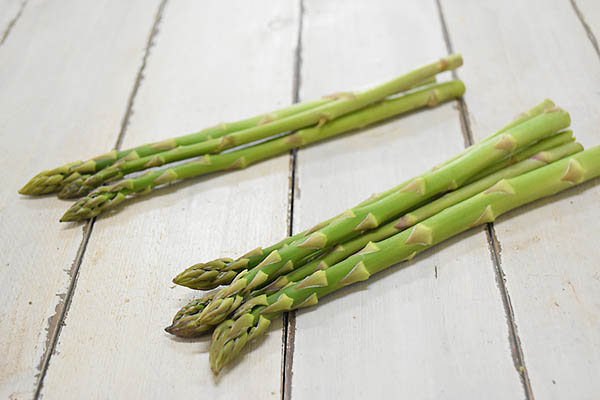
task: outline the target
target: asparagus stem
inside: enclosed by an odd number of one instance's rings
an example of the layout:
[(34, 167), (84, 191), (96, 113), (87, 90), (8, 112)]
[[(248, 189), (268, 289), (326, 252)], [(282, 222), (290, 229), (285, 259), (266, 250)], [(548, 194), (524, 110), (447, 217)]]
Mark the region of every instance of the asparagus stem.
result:
[[(343, 215), (344, 214), (340, 214), (320, 223), (313, 227), (290, 237), (284, 239), (275, 244), (263, 249), (259, 247), (240, 257), (236, 261), (248, 262), (242, 269), (241, 264), (237, 263), (230, 265), (226, 262), (222, 269), (241, 271), (245, 268), (250, 269), (262, 262), (266, 256), (272, 252), (303, 238), (315, 231), (322, 228)], [(546, 99), (534, 107), (518, 116), (509, 124), (490, 137), (495, 137), (502, 133), (539, 115), (546, 110), (548, 110), (556, 105), (550, 99)], [(197, 289), (217, 287), (219, 285), (209, 285), (203, 282), (202, 286), (194, 287), (194, 280), (204, 273), (203, 264), (199, 263), (189, 268), (189, 276), (185, 278), (182, 275), (180, 283), (177, 276), (173, 282), (179, 284)], [(375, 195), (353, 207), (353, 209), (366, 206), (390, 194), (400, 190), (410, 182), (410, 180), (392, 189), (380, 194)], [(487, 171), (479, 176), (485, 176), (495, 171)], [(557, 140), (556, 145), (567, 142), (565, 141)], [(229, 273), (227, 279), (232, 279), (235, 277)], [(458, 156), (446, 162), (446, 164), (458, 158)], [(508, 159), (504, 165), (510, 165), (510, 159)], [(536, 150), (531, 153), (532, 155), (541, 150)], [(218, 269), (211, 267), (212, 272)], [(187, 279), (190, 285), (184, 283)], [(460, 154), (465, 155), (467, 150)], [(200, 278), (198, 283), (204, 279)], [(206, 274), (206, 279), (210, 276)], [(224, 280), (219, 282), (225, 282), (225, 278)]]
[[(198, 132), (153, 143), (149, 143), (133, 148), (120, 151), (114, 150), (86, 161), (76, 161), (57, 168), (39, 173), (28, 182), (24, 187), (19, 190), (20, 194), (35, 195), (52, 193), (79, 182), (81, 183), (92, 176), (91, 173), (95, 173), (111, 166), (115, 167), (128, 162), (170, 150), (179, 146), (187, 146), (213, 139), (222, 137), (233, 132), (267, 124), (271, 122), (313, 109), (334, 101), (335, 96), (329, 96), (324, 98), (297, 104), (269, 113), (259, 115), (244, 120), (228, 123), (221, 123), (213, 127), (207, 128)], [(76, 193), (70, 194), (74, 190), (72, 186), (69, 190), (64, 192), (61, 197), (73, 197)]]
[(279, 118), (267, 124), (253, 126), (213, 139), (195, 143), (188, 146), (174, 147), (170, 150), (162, 152), (153, 156), (143, 157), (122, 163), (116, 164), (112, 168), (108, 168), (88, 178), (78, 187), (79, 180), (74, 181), (61, 192), (61, 197), (74, 197), (87, 193), (109, 179), (119, 179), (130, 173), (206, 154), (217, 153), (230, 148), (270, 137), (285, 132), (304, 128), (317, 123), (321, 125), (393, 95), (421, 85), (423, 81), (431, 80), (437, 73), (456, 68), (462, 65), (462, 57), (458, 55), (452, 55), (439, 61), (420, 68), (388, 82), (368, 90), (356, 93), (343, 93), (336, 96), (335, 101), (312, 108), (303, 112), (296, 113), (286, 118)]
[[(172, 282), (180, 285), (199, 290), (210, 290), (222, 285), (230, 284), (240, 271), (253, 268), (261, 262), (270, 253), (305, 237), (308, 231), (307, 230), (284, 240), (268, 248), (257, 248), (235, 260), (231, 259), (219, 259), (206, 263), (199, 263), (191, 266), (175, 277)], [(502, 160), (496, 164), (488, 168), (468, 182), (473, 182), (520, 161), (533, 156), (538, 153), (574, 141), (571, 130), (560, 133), (526, 148), (521, 151)], [(277, 286), (276, 282), (283, 281), (285, 276), (280, 276), (273, 284)], [(307, 263), (301, 262), (296, 264), (296, 268)], [(325, 225), (329, 223), (332, 219), (325, 222)]]
[(320, 298), (348, 285), (368, 279), (372, 275), (402, 261), (410, 260), (417, 254), (443, 241), (475, 226), (492, 222), (499, 216), (520, 206), (557, 193), (600, 176), (600, 145), (593, 148), (513, 178), (501, 180), (486, 190), (440, 212), (409, 229), (378, 242), (369, 242), (360, 252), (325, 270), (318, 270), (303, 280), (272, 295), (253, 298), (251, 306), (244, 309), (244, 313), (237, 315), (235, 320), (226, 320), (215, 329), (210, 352), (211, 367), (216, 374), (237, 356), (246, 343), (265, 332), (271, 320), (286, 311), (317, 304)]
[[(269, 295), (300, 281), (318, 270), (324, 270), (354, 254), (366, 246), (369, 242), (382, 240), (392, 236), (436, 214), (489, 188), (501, 180), (518, 176), (584, 150), (580, 144), (571, 142), (553, 147), (555, 142), (554, 137), (532, 146), (540, 150), (527, 158), (528, 154), (519, 152), (523, 160), (516, 164), (498, 171), (473, 183), (467, 185), (390, 222), (383, 226), (339, 245), (324, 255), (313, 260), (285, 275), (279, 277), (269, 285), (251, 293), (247, 298), (251, 299), (263, 295)], [(198, 322), (202, 310), (199, 310), (187, 319), (176, 323), (177, 316), (175, 318), (172, 327), (182, 326), (185, 335), (201, 335), (208, 330), (207, 325)], [(242, 313), (254, 303), (246, 301), (235, 311), (236, 316)], [(182, 314), (188, 306), (185, 306), (177, 315)], [(176, 328), (172, 333), (179, 336)], [(209, 305), (206, 301), (203, 308)], [(196, 325), (200, 329), (195, 329)]]
[(214, 324), (224, 320), (235, 308), (221, 307), (222, 303), (231, 303), (230, 297), (248, 294), (252, 291), (271, 282), (278, 276), (292, 271), (298, 261), (315, 251), (336, 245), (357, 236), (364, 231), (373, 229), (427, 200), (448, 190), (456, 189), (477, 173), (512, 153), (554, 133), (568, 126), (570, 122), (569, 114), (559, 108), (553, 108), (526, 122), (513, 127), (501, 135), (482, 144), (472, 151), (436, 170), (428, 172), (414, 179), (402, 189), (367, 206), (348, 212), (338, 220), (314, 232), (303, 241), (293, 243), (286, 247), (272, 252), (255, 268), (239, 273), (232, 283), (217, 292), (212, 302), (204, 309), (199, 318), (203, 323)]
[[(484, 144), (492, 140), (505, 132), (534, 118), (556, 106), (554, 102), (550, 99), (546, 99), (529, 110), (519, 114), (513, 121), (501, 129), (480, 142), (469, 147), (462, 152), (441, 164), (434, 167), (433, 170), (439, 169), (465, 155), (468, 153), (477, 149)], [(407, 181), (382, 193), (374, 195), (362, 203), (361, 206), (366, 206), (376, 201), (400, 190), (411, 181)]]
[[(576, 142), (568, 143), (553, 147), (553, 139), (547, 139), (545, 144), (551, 147), (535, 146), (542, 149), (530, 157), (511, 166), (507, 167), (447, 194), (436, 200), (414, 210), (376, 229), (337, 246), (325, 255), (285, 275), (280, 276), (268, 286), (259, 291), (252, 293), (252, 297), (262, 294), (269, 294), (279, 290), (294, 282), (298, 281), (318, 270), (323, 270), (334, 264), (343, 260), (363, 248), (368, 242), (383, 240), (416, 224), (438, 213), (447, 208), (459, 203), (492, 186), (500, 180), (515, 177), (536, 169), (583, 150), (583, 146)], [(525, 157), (528, 154), (520, 154)]]
[(329, 138), (351, 130), (362, 128), (370, 124), (384, 120), (403, 113), (427, 106), (435, 106), (441, 102), (461, 96), (465, 90), (462, 81), (452, 81), (426, 87), (420, 90), (395, 98), (383, 101), (379, 103), (325, 124), (302, 130), (292, 134), (239, 150), (217, 155), (204, 155), (200, 159), (170, 168), (153, 171), (139, 178), (128, 179), (111, 186), (102, 187), (74, 204), (61, 219), (61, 221), (73, 221), (91, 218), (127, 199), (130, 194), (149, 191), (156, 186), (213, 172), (247, 167), (247, 166), (290, 150)]

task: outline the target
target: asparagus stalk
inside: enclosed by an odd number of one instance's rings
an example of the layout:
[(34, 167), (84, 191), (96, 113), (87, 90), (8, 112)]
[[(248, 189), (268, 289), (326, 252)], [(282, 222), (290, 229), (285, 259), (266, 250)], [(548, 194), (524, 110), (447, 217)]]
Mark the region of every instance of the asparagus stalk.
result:
[[(166, 149), (142, 155), (138, 154), (141, 158), (122, 160), (100, 170), (93, 174), (81, 174), (77, 172), (73, 172), (62, 181), (62, 185), (58, 197), (62, 199), (80, 197), (86, 195), (94, 189), (104, 183), (118, 180), (130, 173), (166, 164), (170, 158), (169, 154), (162, 154), (171, 149)], [(214, 128), (210, 128), (209, 132), (214, 134), (209, 135), (196, 136), (194, 141), (181, 141), (173, 151), (177, 157), (190, 158), (199, 154), (194, 154), (193, 149), (187, 146), (222, 137), (229, 133), (255, 127), (323, 105), (347, 95), (347, 93), (336, 93), (309, 103), (302, 103), (274, 112), (236, 123), (218, 125), (219, 131), (214, 133)], [(437, 77), (433, 76), (417, 84), (416, 87), (423, 86), (436, 82)]]
[[(128, 162), (170, 150), (180, 146), (187, 146), (213, 139), (219, 138), (236, 131), (244, 130), (253, 127), (259, 126), (322, 106), (335, 100), (339, 95), (333, 95), (319, 99), (293, 105), (270, 113), (262, 114), (244, 120), (228, 123), (221, 123), (213, 127), (207, 128), (198, 132), (157, 142), (145, 144), (137, 147), (120, 151), (115, 150), (98, 156), (86, 161), (76, 161), (54, 169), (41, 172), (31, 179), (24, 187), (19, 190), (20, 194), (35, 195), (46, 194), (58, 191), (66, 185), (73, 185), (86, 179), (92, 174), (111, 166), (116, 167), (123, 165)], [(64, 192), (61, 197), (71, 197), (71, 193)]]
[[(553, 147), (554, 138), (550, 138), (534, 146), (540, 151), (532, 154), (531, 158), (526, 159), (524, 152), (520, 154), (524, 160), (512, 166), (500, 170), (495, 173), (447, 194), (440, 198), (417, 209), (383, 226), (337, 246), (322, 257), (318, 258), (287, 274), (279, 277), (268, 286), (255, 291), (250, 294), (249, 299), (261, 296), (272, 294), (284, 288), (297, 283), (318, 270), (324, 270), (356, 253), (369, 243), (386, 239), (420, 222), (489, 188), (501, 180), (518, 176), (584, 150), (579, 143), (570, 142)], [(210, 325), (202, 324), (199, 319), (202, 310), (193, 313), (186, 319), (178, 319), (179, 314), (184, 314), (189, 305), (182, 308), (167, 331), (180, 337), (180, 331), (186, 336), (198, 336), (208, 331)], [(239, 315), (252, 303), (247, 300), (234, 312)], [(208, 307), (209, 302), (205, 302), (202, 309)]]
[[(275, 244), (263, 249), (259, 247), (240, 257), (234, 262), (225, 262), (220, 269), (215, 265), (211, 265), (209, 269), (205, 270), (203, 263), (197, 264), (189, 268), (190, 276), (183, 276), (174, 278), (174, 283), (180, 284), (198, 289), (203, 289), (204, 287), (195, 287), (187, 285), (185, 282), (189, 278), (192, 286), (196, 278), (208, 270), (212, 271), (211, 274), (218, 270), (225, 271), (240, 271), (244, 269), (251, 269), (263, 261), (265, 257), (273, 251), (278, 250), (296, 241), (304, 238), (309, 234), (317, 230), (322, 228), (343, 215), (341, 214), (320, 223), (313, 227), (290, 237), (288, 237)], [(527, 111), (522, 113), (510, 123), (492, 136), (492, 138), (506, 131), (539, 115), (546, 110), (548, 110), (556, 105), (550, 99), (546, 99), (534, 107)], [(410, 182), (406, 182), (393, 189), (378, 195), (374, 195), (357, 205), (352, 209), (366, 206), (396, 191), (400, 190)], [(234, 274), (228, 273), (223, 281), (234, 278)], [(555, 145), (566, 143), (561, 141), (557, 141)], [(446, 162), (447, 163), (458, 158), (458, 156)], [(490, 171), (481, 176), (487, 175), (494, 171)], [(537, 150), (530, 154), (532, 155), (541, 150)], [(207, 286), (207, 288), (213, 288), (217, 286)], [(465, 155), (465, 151), (460, 155)], [(506, 164), (510, 163), (509, 159)]]
[[(519, 114), (513, 121), (495, 133), (491, 135), (482, 141), (469, 147), (462, 152), (441, 164), (434, 167), (433, 170), (439, 169), (446, 165), (447, 165), (470, 152), (475, 150), (507, 131), (523, 123), (528, 121), (549, 110), (557, 106), (550, 99), (546, 99), (531, 109)], [(375, 201), (399, 190), (400, 190), (410, 182), (405, 182), (397, 186), (382, 193), (374, 195), (363, 203), (363, 205), (368, 205)]]
[(299, 147), (323, 140), (348, 131), (362, 128), (370, 124), (420, 108), (437, 105), (441, 102), (461, 96), (465, 89), (461, 80), (432, 85), (399, 97), (383, 101), (377, 104), (322, 125), (302, 130), (292, 134), (239, 150), (217, 155), (204, 155), (200, 159), (170, 168), (153, 171), (139, 178), (128, 179), (111, 186), (102, 187), (74, 204), (61, 219), (61, 221), (73, 221), (91, 218), (110, 208), (126, 200), (128, 196), (134, 193), (147, 192), (156, 186), (213, 172), (246, 167), (252, 164)]
[(520, 206), (557, 193), (600, 176), (600, 145), (593, 148), (519, 176), (502, 180), (483, 192), (444, 210), (409, 229), (382, 241), (369, 243), (357, 254), (323, 271), (317, 271), (300, 282), (267, 297), (253, 298), (249, 307), (244, 307), (244, 313), (237, 314), (235, 320), (226, 320), (215, 329), (210, 352), (211, 367), (216, 374), (237, 356), (246, 343), (265, 332), (273, 318), (279, 316), (281, 312), (317, 304), (320, 298), (348, 285), (368, 279), (372, 275), (402, 261), (410, 260), (417, 254), (443, 241), (475, 226), (492, 222), (499, 216)]
[[(222, 285), (230, 284), (240, 271), (251, 268), (257, 265), (265, 257), (260, 257), (264, 252), (260, 249), (256, 249), (249, 253), (237, 259), (237, 260), (221, 258), (207, 263), (200, 263), (193, 265), (182, 272), (173, 279), (173, 282), (179, 285), (199, 290), (210, 290)], [(565, 131), (526, 148), (516, 154), (504, 159), (490, 168), (486, 169), (486, 174), (479, 176), (477, 180), (492, 174), (493, 172), (500, 171), (507, 166), (518, 162), (535, 155), (540, 152), (552, 149), (563, 144), (568, 143), (573, 141), (572, 131)], [(304, 237), (304, 232), (298, 235), (294, 235), (285, 245), (289, 245), (298, 239)], [(296, 264), (296, 268), (306, 264), (306, 260)], [(286, 277), (281, 275), (273, 284), (275, 284)], [(282, 245), (271, 250), (271, 251), (281, 249)], [(260, 259), (252, 264), (249, 263), (254, 259)], [(554, 156), (554, 153), (549, 156)], [(470, 182), (475, 180), (471, 179)]]
[(404, 215), (375, 230), (364, 234), (356, 238), (337, 246), (323, 257), (315, 260), (285, 275), (280, 276), (268, 286), (257, 292), (251, 296), (273, 293), (287, 286), (291, 283), (299, 281), (318, 270), (324, 270), (354, 254), (372, 241), (380, 241), (411, 227), (440, 212), (485, 190), (501, 180), (518, 176), (579, 152), (583, 150), (583, 146), (576, 142), (571, 142), (546, 150), (542, 150), (531, 157), (511, 166), (507, 167), (447, 194), (438, 199)]
[(88, 192), (109, 179), (119, 179), (130, 173), (206, 154), (217, 153), (233, 147), (263, 139), (285, 132), (304, 128), (317, 123), (322, 124), (382, 100), (390, 96), (415, 87), (430, 79), (438, 73), (451, 69), (458, 68), (462, 63), (462, 57), (458, 55), (451, 55), (437, 62), (427, 65), (388, 82), (365, 91), (357, 93), (343, 93), (334, 101), (290, 116), (286, 118), (277, 119), (267, 124), (255, 126), (228, 134), (218, 138), (207, 140), (186, 146), (176, 147), (158, 154), (125, 162), (117, 166), (102, 171), (88, 178), (83, 182), (83, 186), (77, 187), (79, 180), (75, 180), (62, 191), (62, 197), (74, 197)]
[(298, 261), (315, 251), (330, 247), (357, 236), (363, 231), (373, 229), (436, 195), (459, 187), (474, 175), (513, 152), (550, 135), (568, 126), (570, 122), (569, 114), (559, 108), (553, 108), (534, 118), (507, 131), (502, 135), (484, 143), (476, 149), (467, 153), (458, 159), (436, 170), (428, 172), (414, 179), (401, 190), (379, 200), (369, 206), (356, 209), (334, 222), (314, 232), (303, 241), (293, 243), (286, 247), (272, 252), (256, 267), (249, 271), (245, 270), (239, 273), (232, 283), (216, 293), (214, 299), (202, 312), (199, 317), (203, 323), (214, 324), (223, 320), (235, 309), (222, 307), (222, 303), (232, 304), (231, 297), (240, 295), (244, 296), (259, 287), (266, 285), (278, 276), (293, 270)]

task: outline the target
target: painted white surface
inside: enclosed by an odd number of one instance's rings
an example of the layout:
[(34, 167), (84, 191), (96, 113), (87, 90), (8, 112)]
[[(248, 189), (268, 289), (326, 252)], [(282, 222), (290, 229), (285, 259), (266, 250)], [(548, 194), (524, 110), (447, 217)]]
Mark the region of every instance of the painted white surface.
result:
[(585, 22), (591, 30), (597, 42), (600, 34), (600, 2), (593, 0), (574, 0)]
[[(410, 263), (395, 267), (368, 281), (343, 290), (311, 310), (302, 310), (297, 314), (291, 396), (295, 398), (411, 398), (428, 399), (451, 398), (523, 398), (523, 390), (511, 357), (507, 327), (484, 232), (477, 229), (417, 257)], [(361, 86), (372, 80), (391, 78), (447, 54), (435, 3), (417, 1), (403, 2), (379, 0), (375, 2), (321, 1), (305, 1), (301, 97), (310, 98), (321, 92)], [(375, 192), (382, 191), (421, 173), (461, 151), (464, 143), (455, 102), (436, 109), (419, 113), (345, 138), (299, 151), (294, 223), (295, 230), (304, 229), (354, 204)]]
[(32, 398), (42, 360), (52, 329), (51, 317), (57, 317), (71, 278), (69, 272), (82, 239), (82, 226), (70, 227), (57, 223), (68, 203), (49, 197), (31, 199), (17, 194), (17, 190), (39, 171), (110, 149), (117, 137), (128, 97), (141, 60), (157, 2), (139, 1), (120, 2), (98, 1), (85, 4), (78, 1), (49, 2), (30, 1), (7, 41), (0, 48), (0, 151), (2, 158), (0, 202), (0, 338), (0, 398)]
[[(217, 380), (210, 371), (208, 359), (209, 337), (195, 341), (177, 340), (163, 331), (178, 308), (200, 293), (172, 285), (172, 277), (191, 264), (224, 256), (241, 255), (249, 248), (271, 243), (285, 236), (288, 195), (289, 155), (283, 155), (247, 169), (195, 180), (158, 191), (156, 196), (131, 203), (114, 215), (100, 218), (96, 223), (82, 266), (74, 298), (42, 391), (43, 398), (184, 398), (191, 397), (216, 399), (255, 398), (259, 399), (280, 398), (281, 340), (281, 322), (275, 323), (264, 340), (248, 348), (252, 350)], [(123, 144), (126, 147), (194, 130), (220, 122), (253, 115), (289, 104), (292, 99), (294, 55), (298, 26), (298, 4), (294, 2), (237, 1), (228, 5), (237, 12), (229, 12), (218, 0), (200, 1), (170, 1), (165, 10), (134, 106), (134, 113)]]
[(0, 42), (13, 22), (13, 21), (18, 15), (22, 7), (24, 0), (0, 0)]
[[(496, 232), (502, 247), (501, 260), (513, 306), (533, 392), (536, 399), (597, 398), (600, 388), (600, 265), (598, 261), (598, 238), (600, 234), (600, 182), (596, 181), (547, 200), (523, 208), (500, 219), (496, 225)], [(600, 145), (600, 115), (597, 111), (600, 98), (600, 62), (569, 1), (485, 2), (474, 1), (443, 2), (453, 45), (467, 56), (464, 69), (458, 73), (467, 83), (469, 89), (466, 96), (475, 136), (479, 139), (492, 127), (501, 126), (503, 115), (516, 109), (526, 109), (548, 96), (571, 113), (575, 135), (586, 146)]]
[[(170, 278), (190, 263), (231, 255), (280, 239), (286, 233), (289, 157), (284, 155), (245, 170), (195, 180), (159, 191), (158, 196), (134, 202), (96, 222), (82, 265), (72, 304), (43, 384), (44, 399), (84, 398), (157, 398), (190, 396), (213, 398), (281, 398), (281, 322), (275, 323), (264, 340), (250, 346), (244, 356), (217, 381), (208, 370), (208, 340), (176, 341), (161, 331), (176, 310), (195, 295), (192, 291), (173, 287)], [(0, 397), (32, 398), (48, 337), (49, 318), (57, 315), (71, 278), (69, 272), (81, 240), (81, 225), (60, 225), (57, 221), (69, 204), (51, 197), (29, 200), (15, 191), (40, 169), (98, 153), (114, 144), (159, 2), (52, 2), (31, 0), (0, 51), (0, 151), (2, 155), (0, 202)], [(368, 282), (346, 289), (297, 315), (291, 398), (525, 398), (525, 394), (511, 354), (506, 319), (484, 232), (479, 229), (462, 235)], [(293, 1), (227, 2), (169, 1), (150, 54), (123, 144), (123, 148), (280, 107), (291, 102), (299, 4)], [(598, 181), (502, 217), (495, 226), (502, 249), (501, 260), (535, 399), (594, 398), (600, 391), (600, 277), (597, 246), (600, 196)], [(478, 141), (520, 112), (548, 96), (571, 112), (576, 136), (588, 147), (600, 143), (600, 62), (569, 1), (492, 2), (442, 1), (452, 45), (466, 60), (459, 74), (468, 87), (466, 98), (474, 135)], [(446, 53), (435, 2), (378, 0), (373, 2), (305, 0), (301, 99), (385, 80)], [(455, 103), (299, 151), (293, 229), (301, 230), (452, 156), (464, 147)], [(596, 35), (600, 32), (598, 2), (577, 0), (585, 19)], [(18, 0), (0, 0), (0, 32), (18, 11)]]

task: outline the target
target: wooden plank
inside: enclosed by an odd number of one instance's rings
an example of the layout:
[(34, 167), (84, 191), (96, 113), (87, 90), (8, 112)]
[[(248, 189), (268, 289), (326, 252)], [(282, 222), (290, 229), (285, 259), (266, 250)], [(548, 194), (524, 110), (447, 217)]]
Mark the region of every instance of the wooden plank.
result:
[[(291, 398), (523, 398), (523, 391), (511, 355), (504, 313), (488, 251), (485, 233), (480, 229), (461, 236), (396, 268), (321, 301), (317, 309), (299, 311), (296, 322)], [(305, 6), (301, 95), (305, 99), (324, 92), (364, 85), (369, 82), (392, 77), (444, 55), (446, 51), (435, 2), (403, 2), (380, 0), (373, 2), (307, 0)], [(345, 138), (298, 151), (294, 229), (303, 229), (350, 206), (376, 192), (384, 190), (424, 171), (462, 150), (464, 143), (455, 104), (448, 104), (436, 109), (412, 115)]]
[(600, 52), (598, 40), (600, 33), (600, 2), (593, 0), (571, 0), (574, 5), (574, 9), (580, 18), (582, 18), (590, 32), (587, 33), (592, 43), (592, 45), (596, 47), (596, 52)]
[[(539, 202), (500, 219), (495, 228), (501, 247), (501, 266), (504, 271), (534, 396), (538, 399), (578, 398), (583, 399), (595, 398), (600, 390), (600, 276), (598, 270), (597, 238), (600, 234), (599, 218), (600, 182), (596, 181), (548, 200)], [(451, 39), (456, 49), (465, 53), (466, 64), (460, 75), (465, 79), (468, 89), (466, 98), (475, 136), (480, 140), (493, 126), (499, 126), (505, 118), (529, 107), (546, 97), (552, 98), (571, 113), (575, 135), (588, 147), (600, 144), (600, 116), (597, 111), (600, 86), (600, 62), (581, 24), (568, 1), (533, 1), (483, 2), (473, 1), (443, 2)]]
[(0, 0), (0, 45), (5, 41), (13, 27), (20, 15), (21, 11), (24, 6), (24, 0)]
[[(42, 395), (48, 398), (106, 398), (118, 393), (119, 398), (280, 398), (281, 323), (275, 324), (258, 349), (251, 352), (217, 380), (210, 372), (208, 358), (209, 338), (193, 341), (176, 340), (163, 331), (177, 309), (201, 293), (174, 287), (171, 278), (190, 264), (224, 256), (239, 255), (250, 248), (278, 240), (286, 234), (289, 156), (285, 155), (247, 169), (176, 185), (144, 201), (132, 203), (115, 214), (98, 220), (82, 266), (72, 306), (46, 379)], [(219, 0), (201, 1), (172, 1), (167, 5), (134, 106), (134, 113), (125, 138), (124, 147), (186, 132), (223, 121), (252, 115), (289, 104), (292, 98), (294, 54), (298, 25), (298, 4), (294, 2), (253, 1), (236, 0), (225, 7)]]
[(78, 1), (51, 2), (31, 1), (10, 34), (10, 38), (0, 48), (0, 149), (3, 167), (0, 171), (0, 244), (2, 259), (0, 270), (0, 345), (0, 398), (28, 398), (32, 396), (45, 352), (48, 348), (61, 311), (74, 267), (73, 263), (82, 240), (81, 228), (61, 225), (57, 222), (67, 204), (52, 197), (30, 199), (17, 195), (17, 190), (31, 177), (42, 169), (57, 166), (69, 161), (95, 155), (99, 150), (110, 149), (116, 139), (129, 94), (141, 60), (157, 3), (138, 0), (129, 2), (99, 1), (85, 4)]

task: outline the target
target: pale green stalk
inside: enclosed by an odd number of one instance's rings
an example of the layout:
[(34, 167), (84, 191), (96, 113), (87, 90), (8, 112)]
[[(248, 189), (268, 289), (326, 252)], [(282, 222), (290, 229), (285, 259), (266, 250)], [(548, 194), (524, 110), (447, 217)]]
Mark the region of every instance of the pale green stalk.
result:
[(410, 260), (417, 254), (472, 227), (495, 221), (499, 216), (521, 206), (567, 189), (600, 176), (600, 145), (517, 177), (502, 180), (486, 190), (438, 213), (409, 229), (378, 242), (370, 242), (357, 254), (325, 270), (316, 271), (302, 281), (268, 296), (252, 299), (251, 307), (245, 307), (243, 313), (238, 313), (235, 320), (226, 320), (215, 329), (210, 352), (210, 360), (213, 371), (218, 373), (237, 356), (246, 344), (266, 331), (272, 319), (277, 317), (283, 312), (317, 304), (322, 297), (348, 285), (366, 280), (372, 275), (402, 261)]
[[(337, 246), (326, 254), (306, 263), (302, 266), (289, 273), (278, 278), (268, 286), (252, 292), (241, 306), (236, 310), (235, 315), (242, 313), (258, 300), (251, 300), (257, 297), (271, 294), (299, 282), (316, 271), (324, 270), (353, 255), (369, 243), (386, 239), (416, 224), (489, 188), (501, 180), (521, 175), (583, 150), (581, 144), (572, 142), (553, 147), (555, 141), (553, 137), (533, 146), (540, 150), (527, 159), (524, 151), (518, 154), (524, 159), (516, 164), (505, 168), (479, 180), (447, 194), (438, 199), (419, 208), (383, 226)], [(168, 331), (181, 337), (180, 331), (186, 336), (198, 336), (208, 331), (207, 325), (199, 322), (200, 313), (208, 306), (208, 302), (202, 302), (203, 306), (201, 310), (195, 309), (193, 315), (186, 311), (190, 305), (185, 307), (178, 313)], [(183, 319), (177, 318), (184, 313), (189, 317)]]
[(324, 98), (297, 104), (269, 113), (259, 115), (244, 120), (228, 123), (221, 123), (213, 127), (207, 128), (198, 132), (157, 142), (142, 145), (137, 147), (119, 151), (115, 150), (86, 161), (76, 161), (54, 169), (41, 172), (31, 179), (24, 187), (19, 190), (20, 194), (34, 195), (47, 194), (61, 190), (61, 197), (66, 198), (81, 195), (76, 186), (95, 173), (109, 167), (118, 167), (128, 162), (170, 150), (180, 146), (187, 146), (213, 139), (222, 137), (233, 132), (264, 125), (283, 118), (322, 106), (333, 101), (337, 96), (329, 96)]
[(323, 125), (301, 130), (293, 134), (224, 154), (206, 155), (194, 161), (178, 165), (172, 168), (155, 170), (139, 178), (128, 179), (111, 186), (102, 187), (85, 198), (78, 201), (66, 212), (60, 221), (73, 221), (92, 218), (124, 201), (132, 194), (142, 192), (146, 193), (157, 186), (218, 171), (243, 168), (255, 163), (296, 148), (301, 147), (353, 130), (420, 108), (437, 105), (441, 102), (461, 96), (465, 90), (462, 81), (452, 81), (444, 83), (435, 84), (405, 95), (387, 100), (332, 121)]
[(368, 90), (356, 93), (349, 92), (340, 94), (334, 101), (287, 117), (274, 120), (267, 124), (259, 125), (227, 134), (221, 137), (192, 144), (188, 146), (174, 147), (170, 150), (162, 152), (151, 157), (144, 157), (126, 162), (100, 172), (88, 178), (80, 188), (72, 188), (72, 192), (79, 193), (91, 190), (109, 179), (119, 179), (130, 173), (207, 154), (218, 153), (230, 148), (264, 139), (286, 132), (304, 128), (316, 124), (322, 125), (328, 122), (394, 95), (415, 87), (439, 73), (451, 69), (458, 68), (462, 63), (462, 57), (458, 55), (451, 55), (437, 62), (424, 66), (397, 78)]
[(491, 140), (485, 142), (472, 151), (467, 152), (461, 157), (436, 170), (430, 171), (414, 179), (402, 189), (367, 206), (348, 212), (337, 220), (311, 234), (303, 241), (293, 243), (282, 249), (273, 251), (255, 268), (238, 274), (232, 283), (217, 292), (212, 302), (202, 311), (200, 318), (203, 323), (215, 324), (225, 319), (228, 314), (235, 310), (222, 307), (221, 302), (231, 303), (229, 298), (240, 295), (244, 296), (252, 291), (269, 283), (277, 277), (293, 270), (297, 262), (313, 252), (330, 247), (357, 236), (364, 231), (376, 228), (382, 224), (437, 195), (459, 187), (476, 174), (510, 154), (535, 142), (547, 137), (568, 126), (570, 122), (570, 116), (563, 109), (553, 108), (524, 123), (518, 125)]

